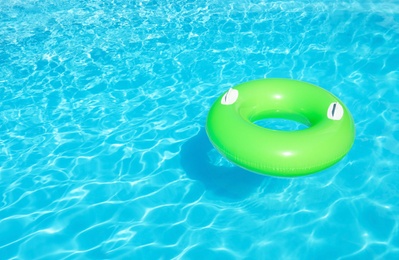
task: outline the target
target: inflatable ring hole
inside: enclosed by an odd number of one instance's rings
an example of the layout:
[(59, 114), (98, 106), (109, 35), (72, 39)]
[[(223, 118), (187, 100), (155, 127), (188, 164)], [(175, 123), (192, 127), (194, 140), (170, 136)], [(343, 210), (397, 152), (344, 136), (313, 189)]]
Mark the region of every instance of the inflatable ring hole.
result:
[(294, 120), (278, 118), (266, 118), (268, 119), (263, 119), (255, 121), (254, 124), (255, 124), (264, 128), (281, 131), (295, 131), (307, 129), (309, 126), (300, 122)]

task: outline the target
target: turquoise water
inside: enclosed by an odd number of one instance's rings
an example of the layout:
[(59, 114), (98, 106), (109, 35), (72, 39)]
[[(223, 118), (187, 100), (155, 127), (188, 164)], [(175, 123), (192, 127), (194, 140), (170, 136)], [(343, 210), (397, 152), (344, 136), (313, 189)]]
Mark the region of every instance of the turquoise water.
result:
[[(0, 255), (2, 259), (399, 259), (399, 3), (395, 1), (224, 1), (214, 0), (178, 1), (74, 0), (68, 1), (0, 0)], [(357, 134), (353, 148), (343, 160), (331, 168), (307, 177), (284, 179), (258, 175), (236, 167), (221, 157), (210, 144), (204, 130), (207, 113), (214, 100), (230, 87), (249, 80), (268, 77), (293, 78), (321, 86), (340, 98), (351, 111), (356, 123)]]

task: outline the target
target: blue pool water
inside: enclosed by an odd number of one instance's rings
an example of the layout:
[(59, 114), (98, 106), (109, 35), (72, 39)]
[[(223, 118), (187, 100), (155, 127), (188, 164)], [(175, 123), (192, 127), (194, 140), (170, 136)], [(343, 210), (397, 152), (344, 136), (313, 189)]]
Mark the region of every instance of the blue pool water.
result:
[[(0, 0), (0, 259), (399, 259), (399, 3), (395, 1), (332, 0), (316, 1), (236, 1), (206, 0), (144, 1), (122, 0), (106, 1)], [(321, 86), (340, 98), (352, 112), (356, 125), (356, 140), (350, 153), (332, 168), (310, 176), (292, 179), (274, 178), (255, 174), (234, 166), (213, 149), (204, 130), (207, 113), (214, 100), (230, 87), (249, 80), (266, 77), (293, 78)]]

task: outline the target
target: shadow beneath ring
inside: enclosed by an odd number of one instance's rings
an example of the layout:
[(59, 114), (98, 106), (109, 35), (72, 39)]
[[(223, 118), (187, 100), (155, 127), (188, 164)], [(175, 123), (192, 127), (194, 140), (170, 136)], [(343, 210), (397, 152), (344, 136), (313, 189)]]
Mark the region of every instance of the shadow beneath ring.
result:
[(237, 166), (230, 167), (226, 166), (219, 166), (211, 164), (208, 154), (214, 148), (209, 140), (204, 128), (201, 128), (200, 132), (194, 137), (190, 139), (182, 146), (181, 155), (181, 163), (184, 170), (190, 178), (200, 181), (206, 188), (208, 190), (219, 196), (227, 197), (233, 199), (242, 199), (251, 195), (261, 184), (266, 179), (270, 180), (270, 177), (257, 174), (243, 169)]

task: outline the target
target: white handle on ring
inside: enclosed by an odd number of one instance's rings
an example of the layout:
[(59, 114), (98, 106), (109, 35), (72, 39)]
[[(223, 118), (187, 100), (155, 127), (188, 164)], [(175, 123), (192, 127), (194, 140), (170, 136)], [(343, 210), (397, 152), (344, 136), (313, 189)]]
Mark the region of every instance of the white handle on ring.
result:
[(223, 95), (221, 102), (221, 104), (226, 105), (230, 105), (234, 103), (235, 103), (238, 98), (238, 90), (231, 88)]
[(328, 109), (327, 113), (327, 117), (330, 119), (335, 120), (339, 120), (343, 117), (344, 111), (344, 110), (341, 104), (338, 103), (340, 102), (335, 102), (331, 103)]

